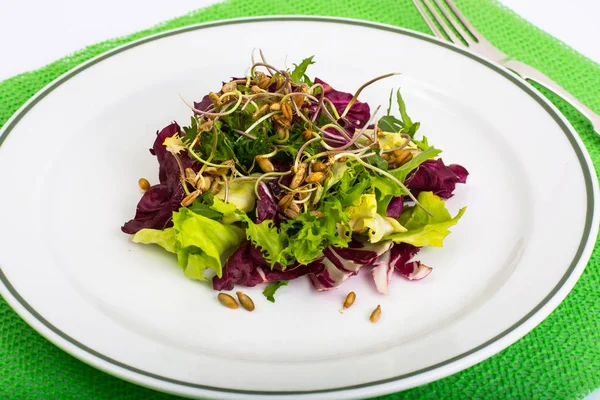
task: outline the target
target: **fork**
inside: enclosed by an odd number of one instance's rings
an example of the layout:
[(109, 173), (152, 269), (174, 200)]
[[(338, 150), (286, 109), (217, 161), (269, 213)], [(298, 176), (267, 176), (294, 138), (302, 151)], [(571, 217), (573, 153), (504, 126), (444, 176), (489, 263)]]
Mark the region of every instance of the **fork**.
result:
[[(456, 45), (468, 48), (504, 66), (524, 79), (532, 80), (552, 91), (567, 101), (589, 119), (596, 133), (600, 134), (600, 115), (592, 110), (543, 73), (533, 67), (511, 58), (493, 45), (480, 34), (460, 11), (456, 5), (450, 0), (433, 0), (444, 15), (444, 18), (429, 0), (413, 0), (413, 2), (436, 37), (446, 40), (446, 36)], [(441, 31), (423, 7), (422, 2), (442, 29)], [(443, 7), (445, 2), (448, 7)], [(448, 24), (454, 27), (454, 31)]]

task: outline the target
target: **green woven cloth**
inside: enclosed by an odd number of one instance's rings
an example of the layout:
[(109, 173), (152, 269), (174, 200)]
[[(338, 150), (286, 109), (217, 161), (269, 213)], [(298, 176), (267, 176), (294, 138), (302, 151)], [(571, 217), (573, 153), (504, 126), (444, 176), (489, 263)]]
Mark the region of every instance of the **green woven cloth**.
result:
[[(581, 398), (600, 386), (600, 246), (597, 245), (585, 272), (565, 301), (538, 327), (521, 340), (495, 356), (460, 373), (421, 387), (383, 397), (387, 399), (568, 399)], [(175, 398), (119, 380), (82, 363), (45, 340), (27, 325), (0, 298), (0, 399), (160, 399)], [(99, 54), (120, 45), (151, 34), (195, 23), (236, 17), (281, 14), (303, 14), (337, 16), (376, 21), (431, 33), (410, 0), (346, 0), (290, 0), (283, 2), (268, 0), (232, 0), (169, 21), (129, 36), (96, 44), (35, 71), (22, 74), (0, 83), (0, 127), (29, 98), (62, 73)], [(456, 0), (461, 9), (481, 33), (504, 52), (538, 68), (591, 107), (600, 112), (600, 67), (564, 44), (533, 26), (502, 6), (489, 0)], [(596, 170), (600, 171), (600, 137), (594, 134), (590, 123), (567, 104), (549, 92), (545, 94), (562, 111), (580, 135), (592, 156)], [(569, 194), (561, 196), (567, 203)]]

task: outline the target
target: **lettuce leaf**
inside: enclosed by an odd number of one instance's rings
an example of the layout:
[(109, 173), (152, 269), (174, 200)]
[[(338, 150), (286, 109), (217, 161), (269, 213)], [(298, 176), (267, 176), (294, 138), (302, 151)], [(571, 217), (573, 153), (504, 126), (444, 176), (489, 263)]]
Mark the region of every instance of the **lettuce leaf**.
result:
[(247, 215), (243, 214), (242, 219), (244, 221), (248, 224), (246, 231), (246, 236), (256, 247), (260, 249), (262, 254), (266, 261), (270, 264), (271, 268), (278, 262), (284, 266), (288, 265), (282, 257), (282, 253), (284, 248), (285, 238), (285, 234), (279, 231), (272, 220), (265, 220), (258, 224), (254, 223)]
[(206, 269), (213, 270), (217, 276), (222, 277), (222, 261), (230, 256), (243, 240), (243, 230), (237, 226), (226, 225), (205, 216), (196, 213), (184, 207), (177, 212), (173, 212), (172, 220), (175, 226), (163, 230), (147, 229), (142, 229), (132, 236), (132, 242), (147, 244), (156, 244), (168, 251), (177, 255), (178, 263), (183, 269), (186, 276), (192, 279), (201, 280), (206, 280), (204, 273)]
[(382, 216), (377, 211), (377, 202), (375, 194), (363, 194), (354, 204), (346, 210), (348, 215), (351, 219), (350, 224), (353, 230), (358, 233), (368, 232), (370, 242), (375, 243), (379, 242), (385, 237), (396, 232), (405, 232), (406, 230), (398, 221), (392, 218)]
[(176, 230), (173, 228), (168, 228), (161, 230), (146, 228), (140, 230), (132, 236), (132, 240), (134, 243), (147, 244), (156, 244), (160, 246), (170, 253), (177, 253), (179, 244), (176, 238)]
[[(244, 212), (248, 212), (254, 210), (256, 198), (254, 190), (254, 181), (250, 180), (234, 180), (229, 183), (229, 190), (228, 203), (234, 204), (238, 209)], [(214, 197), (224, 201), (225, 193), (225, 189), (224, 186)]]
[(396, 233), (387, 236), (384, 240), (391, 240), (396, 243), (407, 243), (419, 247), (429, 246), (436, 247), (442, 247), (444, 238), (451, 232), (447, 229), (456, 224), (465, 212), (466, 207), (461, 208), (455, 217), (452, 218), (445, 206), (444, 201), (439, 197), (430, 192), (421, 192), (418, 197), (419, 202), (433, 215), (428, 215), (423, 209), (417, 206), (407, 207), (398, 221), (408, 230), (406, 232)]
[(187, 208), (181, 208), (179, 212), (173, 212), (174, 229), (177, 233), (176, 237), (181, 249), (178, 253), (178, 262), (188, 277), (200, 280), (205, 280), (203, 273), (205, 269), (213, 269), (218, 277), (222, 276), (222, 259), (226, 259), (239, 245), (243, 239), (243, 229), (232, 225), (226, 225), (203, 216), (196, 214)]
[(287, 237), (287, 244), (283, 254), (289, 263), (296, 261), (303, 265), (308, 264), (318, 258), (325, 248), (329, 246), (334, 246), (342, 248), (347, 247), (350, 240), (352, 231), (349, 221), (349, 217), (343, 209), (342, 203), (336, 198), (329, 198), (323, 205), (321, 209), (323, 216), (318, 216), (311, 213), (305, 213), (301, 214), (295, 219), (286, 221), (281, 227), (282, 231)]
[(226, 203), (219, 198), (214, 198), (212, 205), (209, 207), (216, 212), (220, 213), (222, 216), (221, 222), (225, 224), (230, 224), (242, 220), (241, 214), (238, 210), (238, 208), (235, 204), (231, 203)]

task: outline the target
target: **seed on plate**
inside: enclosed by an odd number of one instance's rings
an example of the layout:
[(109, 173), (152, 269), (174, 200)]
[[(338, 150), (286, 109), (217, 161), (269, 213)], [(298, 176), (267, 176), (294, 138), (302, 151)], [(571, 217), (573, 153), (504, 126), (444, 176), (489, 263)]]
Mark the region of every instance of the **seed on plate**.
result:
[(197, 197), (201, 194), (201, 191), (200, 190), (196, 190), (185, 197), (181, 202), (181, 206), (186, 207), (192, 204)]
[(261, 92), (262, 90), (259, 86), (255, 85), (253, 85), (250, 89), (252, 93), (256, 94)]
[(298, 188), (303, 181), (306, 175), (307, 164), (305, 163), (300, 163), (297, 168), (294, 176), (290, 184), (290, 189), (294, 189)]
[(272, 172), (274, 171), (274, 167), (270, 160), (268, 158), (261, 156), (256, 156), (255, 159), (259, 166), (265, 173)]
[(293, 112), (289, 104), (290, 103), (285, 103), (281, 104), (281, 110), (284, 117), (289, 121), (291, 121), (293, 116)]
[(372, 323), (376, 323), (379, 319), (381, 314), (381, 307), (382, 306), (378, 305), (371, 314), (369, 319)]
[(286, 83), (286, 79), (283, 76), (279, 75), (278, 74), (276, 81), (276, 90), (278, 90)]
[(293, 194), (289, 193), (284, 196), (281, 199), (278, 203), (278, 206), (283, 210), (284, 210), (290, 206), (292, 203), (293, 205)]
[(224, 84), (222, 88), (222, 92), (224, 93), (228, 93), (236, 90), (237, 86), (237, 82), (233, 81), (231, 81), (229, 82)]
[(270, 104), (270, 111), (277, 111), (281, 110), (281, 104), (277, 102)]
[(238, 291), (236, 294), (240, 303), (245, 310), (252, 311), (256, 308), (251, 298), (247, 295), (242, 292)]
[(356, 296), (355, 292), (350, 292), (346, 297), (346, 298), (343, 304), (343, 308), (346, 309), (353, 305), (354, 301), (355, 303)]
[(148, 190), (150, 188), (150, 184), (148, 180), (144, 178), (140, 178), (138, 182), (139, 187), (144, 191)]
[(266, 89), (270, 86), (271, 82), (271, 78), (263, 74), (263, 75), (260, 79), (259, 83), (259, 87), (263, 89)]
[(404, 150), (395, 150), (393, 153), (395, 157), (395, 162), (397, 166), (401, 166), (405, 164), (410, 161), (413, 157), (413, 155), (410, 151)]
[(327, 169), (327, 165), (321, 162), (314, 162), (312, 165), (312, 171), (319, 172), (325, 171)]
[(208, 97), (209, 95), (209, 98), (215, 107), (218, 107), (222, 105), (222, 103), (219, 97), (216, 93), (212, 92), (209, 92)]
[[(282, 127), (287, 129), (291, 128), (291, 122), (285, 116), (281, 115), (277, 114), (279, 115), (273, 115), (272, 120), (278, 125)], [(283, 105), (282, 108), (283, 110)]]
[(320, 183), (324, 181), (326, 176), (325, 175), (323, 172), (314, 172), (312, 173), (306, 177), (306, 182), (309, 183)]
[(221, 182), (220, 178), (216, 177), (210, 188), (211, 192), (213, 195), (217, 194), (220, 190), (220, 186)]
[(209, 190), (212, 184), (213, 177), (207, 176), (199, 175), (197, 185), (198, 190), (202, 191), (200, 192), (205, 192)]
[(213, 127), (213, 120), (207, 120), (207, 121), (198, 126), (198, 132), (205, 132), (210, 131)]
[(301, 107), (303, 104), (305, 100), (305, 96), (294, 96), (293, 99), (293, 101), (297, 107)]
[(225, 293), (219, 293), (217, 297), (219, 302), (226, 307), (233, 309), (237, 309), (239, 307), (238, 304), (235, 299), (231, 296)]
[(269, 107), (269, 105), (267, 104), (265, 104), (262, 106), (256, 111), (252, 114), (252, 118), (255, 119), (257, 119), (265, 113)]
[(294, 219), (298, 217), (300, 212), (300, 208), (297, 204), (292, 202), (287, 208), (283, 209), (283, 211), (284, 215), (291, 219)]
[(190, 168), (186, 168), (185, 171), (185, 180), (189, 183), (195, 187), (196, 185), (197, 175), (195, 171), (192, 171), (194, 170)]

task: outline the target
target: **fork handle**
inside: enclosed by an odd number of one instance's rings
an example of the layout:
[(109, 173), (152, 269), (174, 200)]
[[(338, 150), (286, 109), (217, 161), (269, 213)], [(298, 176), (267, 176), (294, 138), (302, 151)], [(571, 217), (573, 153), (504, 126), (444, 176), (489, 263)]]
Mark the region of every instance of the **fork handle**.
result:
[(542, 85), (555, 93), (571, 104), (589, 119), (596, 133), (600, 134), (600, 115), (592, 110), (543, 73), (532, 67), (516, 60), (508, 60), (502, 64), (507, 68), (512, 70), (520, 75), (523, 79), (530, 79)]

